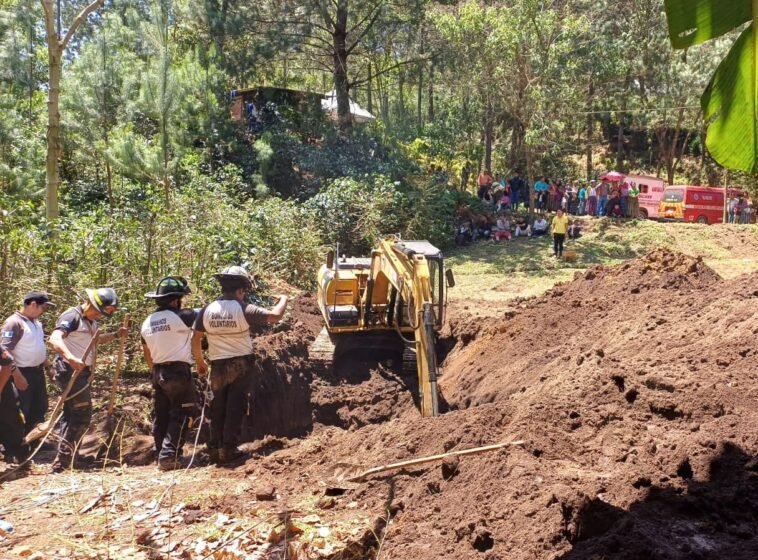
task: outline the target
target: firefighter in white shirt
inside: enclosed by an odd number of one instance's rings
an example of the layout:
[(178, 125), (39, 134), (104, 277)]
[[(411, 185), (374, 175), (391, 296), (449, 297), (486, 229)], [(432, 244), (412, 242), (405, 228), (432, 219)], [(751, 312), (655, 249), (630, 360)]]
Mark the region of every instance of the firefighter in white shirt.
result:
[[(53, 463), (53, 471), (58, 473), (73, 466), (78, 447), (90, 423), (92, 414), (92, 401), (90, 387), (91, 367), (94, 361), (93, 351), (83, 360), (86, 350), (94, 336), (101, 318), (110, 316), (118, 310), (118, 298), (113, 288), (86, 289), (87, 299), (81, 304), (66, 310), (59, 318), (49, 340), (50, 345), (57, 354), (53, 364), (55, 371), (55, 381), (61, 389), (65, 388), (75, 371), (81, 372), (75, 380), (69, 396), (64, 404), (60, 427), (60, 438), (57, 455)], [(121, 326), (118, 331), (111, 333), (98, 333), (97, 344), (109, 343), (119, 336), (126, 336), (128, 330)]]
[(238, 448), (242, 422), (248, 410), (253, 363), (253, 341), (250, 330), (254, 327), (281, 320), (285, 312), (288, 300), (287, 296), (279, 296), (274, 308), (270, 311), (244, 302), (245, 293), (253, 288), (251, 278), (241, 266), (231, 266), (215, 276), (221, 285), (222, 296), (202, 309), (196, 318), (193, 340), (193, 352), (197, 359), (198, 374), (203, 375), (208, 369), (201, 356), (202, 337), (207, 335), (211, 370), (210, 382), (213, 393), (210, 415), (211, 424), (208, 450), (212, 461), (224, 464), (237, 460), (243, 455)]
[(42, 326), (38, 319), (49, 309), (56, 307), (46, 292), (36, 291), (24, 295), (23, 308), (7, 318), (0, 329), (2, 333), (0, 343), (10, 354), (13, 359), (13, 370), (12, 381), (19, 394), (21, 410), (25, 419), (25, 432), (27, 433), (37, 424), (44, 421), (48, 405), (48, 399), (46, 387), (45, 370), (49, 364), (47, 359), (45, 337)]
[(159, 469), (170, 470), (181, 466), (182, 447), (197, 409), (197, 398), (191, 371), (192, 355), (192, 327), (196, 318), (196, 312), (192, 309), (182, 309), (182, 298), (192, 292), (185, 279), (177, 276), (169, 276), (160, 281), (154, 292), (146, 294), (147, 298), (154, 299), (158, 309), (144, 320), (141, 331), (144, 356), (151, 371), (154, 393), (154, 409), (153, 432)]

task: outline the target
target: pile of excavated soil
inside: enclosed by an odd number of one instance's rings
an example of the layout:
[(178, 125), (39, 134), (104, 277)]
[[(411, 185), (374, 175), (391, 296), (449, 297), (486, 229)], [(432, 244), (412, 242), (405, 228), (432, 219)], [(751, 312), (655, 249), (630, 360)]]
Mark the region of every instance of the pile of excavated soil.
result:
[(404, 412), (384, 423), (345, 430), (333, 427), (316, 430), (309, 438), (245, 465), (246, 471), (277, 486), (283, 496), (319, 495), (331, 486), (333, 464), (347, 462), (368, 467), (399, 460), (510, 440), (525, 440), (525, 445), (462, 459), (458, 465), (416, 467), (340, 489), (328, 516), (373, 515), (377, 521), (371, 534), (365, 534), (354, 557), (369, 557), (380, 545), (382, 558), (594, 559), (607, 558), (645, 559), (758, 558), (758, 348), (758, 273), (725, 282), (699, 260), (660, 249), (646, 256), (619, 266), (595, 268), (533, 300), (521, 303), (499, 320), (455, 319), (441, 344), (448, 355), (444, 364), (443, 391), (454, 411), (435, 419), (412, 418)]
[[(701, 261), (663, 249), (615, 267), (596, 267), (534, 299), (517, 301), (495, 320), (453, 312), (439, 344), (443, 372), (441, 387), (452, 411), (437, 418), (421, 418), (414, 405), (415, 383), (390, 368), (359, 363), (336, 374), (316, 371), (308, 359), (308, 346), (323, 325), (313, 297), (297, 298), (288, 321), (257, 336), (258, 369), (246, 432), (252, 457), (238, 468), (212, 471), (220, 486), (244, 490), (194, 505), (198, 519), (211, 519), (219, 510), (233, 516), (254, 507), (313, 518), (328, 531), (329, 547), (316, 547), (312, 531), (293, 537), (312, 547), (303, 557), (341, 560), (375, 558), (552, 560), (565, 559), (755, 559), (758, 551), (758, 273), (724, 281)], [(364, 468), (450, 451), (521, 439), (524, 444), (453, 461), (398, 470), (355, 483), (334, 480), (335, 468), (345, 463)]]

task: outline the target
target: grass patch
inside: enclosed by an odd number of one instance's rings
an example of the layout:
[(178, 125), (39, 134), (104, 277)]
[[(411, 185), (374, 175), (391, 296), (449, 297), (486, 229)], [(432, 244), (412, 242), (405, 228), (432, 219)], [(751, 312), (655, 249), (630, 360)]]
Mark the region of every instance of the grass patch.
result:
[(582, 219), (583, 237), (576, 241), (567, 241), (565, 249), (577, 251), (578, 259), (573, 264), (559, 261), (552, 256), (552, 238), (520, 238), (507, 242), (478, 241), (465, 247), (454, 249), (447, 255), (447, 266), (455, 270), (457, 285), (450, 293), (450, 301), (462, 303), (471, 309), (469, 302), (489, 304), (475, 308), (479, 314), (495, 314), (513, 298), (539, 296), (557, 283), (571, 280), (577, 271), (583, 271), (594, 265), (613, 265), (645, 254), (658, 246), (666, 246), (691, 255), (702, 256), (708, 265), (726, 278), (758, 270), (758, 226), (711, 226), (665, 223), (648, 220), (634, 220), (618, 222), (607, 219)]

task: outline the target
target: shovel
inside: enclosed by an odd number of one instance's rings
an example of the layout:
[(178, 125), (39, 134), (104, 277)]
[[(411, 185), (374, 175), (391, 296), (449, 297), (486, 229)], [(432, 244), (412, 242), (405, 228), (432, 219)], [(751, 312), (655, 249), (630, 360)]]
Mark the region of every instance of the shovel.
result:
[[(120, 338), (119, 350), (118, 350), (116, 366), (112, 382), (110, 393), (106, 419), (106, 436), (97, 453), (97, 457), (100, 458), (106, 455), (112, 456), (113, 452), (114, 434), (115, 430), (114, 413), (115, 402), (122, 368), (125, 349), (126, 334)], [(124, 328), (128, 329), (130, 325), (130, 314), (126, 313), (124, 317), (122, 325)]]
[[(35, 426), (26, 436), (24, 440), (24, 444), (29, 444), (43, 437), (46, 437), (53, 428), (64, 404), (68, 397), (78, 376), (80, 375), (81, 371), (74, 371), (71, 377), (59, 399), (52, 411), (48, 420)], [(98, 339), (99, 329), (95, 329), (92, 338), (80, 360), (85, 362), (97, 344)]]
[(388, 471), (443, 460), (449, 457), (458, 456), (463, 456), (479, 454), (508, 447), (524, 445), (525, 441), (519, 440), (463, 450), (408, 460), (396, 463), (389, 464), (366, 469), (360, 466), (343, 463), (335, 465), (333, 469), (335, 479), (339, 482), (362, 482), (366, 477)]

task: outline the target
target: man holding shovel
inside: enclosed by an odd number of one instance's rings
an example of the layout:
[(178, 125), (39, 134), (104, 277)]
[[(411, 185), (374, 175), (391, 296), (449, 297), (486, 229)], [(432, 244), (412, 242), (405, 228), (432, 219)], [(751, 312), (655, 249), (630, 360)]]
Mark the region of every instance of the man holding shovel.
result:
[(157, 310), (146, 318), (141, 327), (142, 342), (145, 359), (151, 371), (154, 393), (154, 410), (153, 433), (159, 469), (165, 471), (181, 467), (182, 447), (197, 407), (197, 399), (191, 371), (193, 325), (197, 315), (193, 309), (182, 309), (182, 298), (192, 292), (184, 278), (169, 275), (160, 281), (154, 292), (144, 295), (156, 302)]
[(93, 353), (87, 351), (94, 345), (111, 342), (117, 337), (126, 336), (127, 330), (124, 326), (114, 333), (98, 334), (98, 322), (103, 316), (108, 317), (118, 310), (118, 298), (113, 288), (99, 288), (86, 290), (87, 300), (80, 304), (65, 311), (59, 318), (49, 340), (51, 346), (57, 354), (54, 363), (55, 381), (64, 391), (75, 372), (79, 372), (63, 406), (60, 434), (61, 438), (53, 465), (53, 472), (59, 473), (72, 466), (75, 458), (76, 451), (90, 423), (92, 414), (92, 403), (90, 387), (90, 375), (94, 357)]

